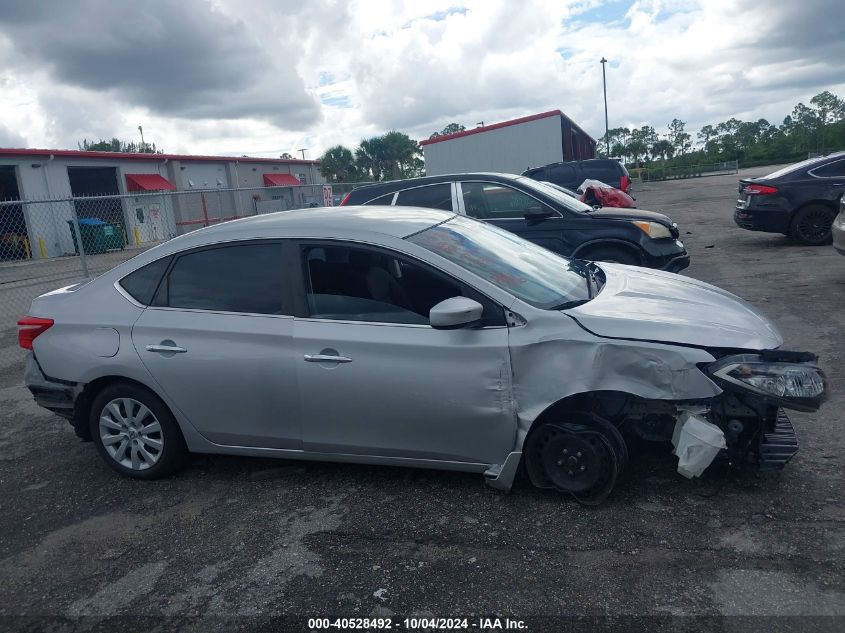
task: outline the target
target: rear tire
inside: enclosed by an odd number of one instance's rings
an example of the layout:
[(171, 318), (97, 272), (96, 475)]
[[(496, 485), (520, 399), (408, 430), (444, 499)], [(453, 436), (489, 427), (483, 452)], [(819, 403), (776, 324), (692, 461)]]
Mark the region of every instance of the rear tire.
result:
[(591, 261), (598, 261), (623, 264), (628, 265), (641, 265), (640, 258), (635, 255), (631, 250), (623, 247), (612, 246), (608, 245), (594, 248), (589, 250), (583, 255), (579, 254), (579, 258)]
[(148, 480), (167, 476), (175, 472), (184, 465), (187, 455), (186, 444), (174, 417), (162, 400), (151, 391), (137, 384), (128, 382), (118, 382), (109, 385), (96, 395), (91, 406), (89, 422), (92, 439), (102, 459), (112, 468), (124, 476)]
[(830, 244), (832, 240), (831, 226), (835, 217), (835, 212), (827, 206), (817, 204), (803, 207), (794, 214), (790, 226), (790, 236), (801, 244), (814, 246)]

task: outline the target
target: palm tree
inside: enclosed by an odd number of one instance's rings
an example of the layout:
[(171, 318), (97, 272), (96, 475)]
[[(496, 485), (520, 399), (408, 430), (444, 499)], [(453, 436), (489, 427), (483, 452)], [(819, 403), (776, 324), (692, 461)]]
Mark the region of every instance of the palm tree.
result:
[(339, 182), (354, 180), (356, 175), (355, 161), (351, 150), (341, 145), (337, 145), (328, 149), (320, 159), (321, 164), (320, 169), (322, 175), (327, 179)]

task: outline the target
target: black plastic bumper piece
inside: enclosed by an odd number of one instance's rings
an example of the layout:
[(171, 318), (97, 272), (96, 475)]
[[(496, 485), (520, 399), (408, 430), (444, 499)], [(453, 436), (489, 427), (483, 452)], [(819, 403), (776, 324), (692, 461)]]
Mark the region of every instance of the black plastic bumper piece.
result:
[(72, 420), (77, 392), (76, 383), (51, 379), (44, 374), (34, 355), (29, 356), (25, 370), (24, 382), (32, 394), (37, 404), (56, 414)]
[(783, 409), (779, 409), (773, 431), (762, 433), (759, 446), (759, 465), (761, 470), (781, 470), (799, 450), (798, 440), (792, 424)]
[(671, 259), (660, 269), (669, 272), (677, 273), (687, 268), (690, 264), (690, 256), (686, 252)]

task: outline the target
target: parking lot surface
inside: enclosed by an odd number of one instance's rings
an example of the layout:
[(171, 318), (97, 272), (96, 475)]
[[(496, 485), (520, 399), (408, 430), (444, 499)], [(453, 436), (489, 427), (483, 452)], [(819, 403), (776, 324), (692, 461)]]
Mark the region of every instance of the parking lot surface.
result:
[[(66, 422), (37, 407), (21, 383), (23, 363), (15, 358), (0, 367), (0, 615), (103, 616), (128, 614), (177, 618), (268, 615), (323, 616), (422, 615), (444, 617), (476, 615), (698, 615), (839, 616), (815, 621), (832, 626), (845, 622), (845, 470), (843, 466), (845, 406), (845, 259), (830, 247), (800, 247), (784, 236), (741, 231), (732, 221), (737, 175), (638, 185), (634, 192), (639, 207), (662, 211), (677, 221), (693, 262), (684, 274), (722, 286), (748, 300), (774, 320), (785, 336), (785, 349), (816, 351), (831, 385), (831, 398), (817, 414), (792, 413), (802, 450), (780, 476), (762, 478), (748, 472), (710, 473), (702, 480), (687, 480), (676, 474), (670, 451), (636, 457), (613, 496), (601, 508), (589, 509), (520, 481), (508, 495), (486, 487), (481, 476), (448, 472), (196, 455), (183, 473), (164, 481), (142, 482), (120, 478), (97, 458), (92, 445), (79, 442)], [(0, 347), (15, 347), (14, 329), (4, 328)], [(743, 631), (748, 622), (726, 619), (717, 627)], [(767, 167), (739, 174), (764, 174)]]

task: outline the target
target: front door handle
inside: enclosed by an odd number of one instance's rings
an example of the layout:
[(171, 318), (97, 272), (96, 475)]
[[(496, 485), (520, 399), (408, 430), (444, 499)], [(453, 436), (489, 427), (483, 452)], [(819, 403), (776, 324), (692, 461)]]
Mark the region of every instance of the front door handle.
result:
[(322, 362), (345, 363), (352, 362), (352, 359), (348, 357), (336, 355), (314, 354), (315, 355), (305, 354), (303, 359), (307, 362)]
[(172, 344), (160, 344), (156, 345), (155, 344), (151, 345), (147, 345), (145, 349), (150, 352), (163, 353), (186, 353), (188, 349)]

